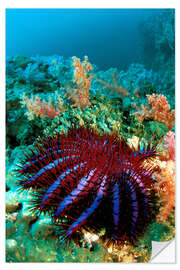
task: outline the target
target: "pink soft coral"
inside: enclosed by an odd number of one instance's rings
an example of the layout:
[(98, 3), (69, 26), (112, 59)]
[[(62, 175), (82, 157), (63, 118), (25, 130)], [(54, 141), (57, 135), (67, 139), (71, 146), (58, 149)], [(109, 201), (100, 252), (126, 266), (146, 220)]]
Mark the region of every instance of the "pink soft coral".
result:
[(169, 156), (169, 158), (167, 159), (175, 161), (175, 136), (174, 132), (170, 131), (169, 131), (164, 138), (164, 142), (166, 147), (167, 152)]
[(27, 115), (29, 120), (33, 120), (35, 115), (36, 117), (40, 116), (42, 118), (48, 117), (48, 118), (52, 119), (56, 116), (59, 116), (64, 110), (61, 98), (58, 95), (56, 101), (57, 103), (55, 108), (52, 103), (51, 98), (49, 98), (48, 102), (41, 100), (41, 99), (38, 95), (34, 96), (32, 95), (29, 99), (24, 93), (22, 96), (21, 102), (22, 106), (27, 108), (28, 112), (27, 110), (26, 115)]

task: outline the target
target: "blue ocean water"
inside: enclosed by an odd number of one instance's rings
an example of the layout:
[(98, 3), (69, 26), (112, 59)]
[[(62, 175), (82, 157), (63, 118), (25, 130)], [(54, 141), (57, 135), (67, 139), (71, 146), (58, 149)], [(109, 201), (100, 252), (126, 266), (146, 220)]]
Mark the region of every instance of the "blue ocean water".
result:
[(102, 69), (107, 69), (111, 67), (116, 67), (120, 69), (125, 69), (133, 62), (142, 63), (142, 50), (141, 41), (142, 37), (139, 30), (139, 25), (150, 16), (155, 15), (157, 18), (164, 9), (6, 9), (6, 55), (11, 56), (19, 55), (30, 56), (42, 55), (47, 56), (55, 54), (67, 57), (77, 56), (82, 58), (86, 54), (90, 60)]

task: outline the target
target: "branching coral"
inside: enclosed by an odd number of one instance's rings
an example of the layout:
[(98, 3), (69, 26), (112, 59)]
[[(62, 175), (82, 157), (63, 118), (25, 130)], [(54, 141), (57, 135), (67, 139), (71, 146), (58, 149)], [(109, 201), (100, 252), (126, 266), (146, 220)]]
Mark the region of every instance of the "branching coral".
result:
[(28, 111), (26, 114), (27, 115), (29, 120), (33, 120), (35, 115), (36, 117), (40, 116), (40, 118), (45, 118), (46, 116), (52, 119), (56, 116), (58, 116), (64, 111), (63, 102), (60, 96), (57, 95), (56, 106), (56, 107), (52, 105), (52, 100), (49, 96), (49, 98), (48, 102), (41, 100), (41, 99), (38, 95), (34, 96), (33, 95), (29, 98), (24, 94), (22, 95), (21, 102), (22, 107), (27, 107)]
[(170, 106), (168, 103), (167, 98), (163, 95), (158, 95), (154, 94), (152, 95), (147, 95), (148, 99), (148, 105), (141, 105), (141, 112), (137, 107), (138, 112), (136, 112), (136, 114), (141, 122), (145, 119), (148, 118), (153, 119), (153, 120), (158, 122), (163, 123), (171, 130), (173, 128), (175, 120), (175, 110), (170, 110)]
[(76, 84), (76, 88), (72, 89), (69, 91), (67, 91), (70, 99), (75, 105), (76, 106), (81, 108), (85, 108), (89, 106), (90, 106), (89, 95), (89, 90), (91, 86), (91, 83), (93, 76), (91, 73), (88, 73), (93, 69), (92, 65), (88, 62), (88, 58), (86, 55), (83, 62), (81, 62), (79, 58), (75, 57), (72, 57), (73, 62), (72, 65), (74, 68), (74, 78), (73, 82)]
[(113, 84), (107, 82), (101, 79), (97, 79), (97, 81), (101, 84), (105, 86), (105, 88), (107, 88), (116, 92), (117, 93), (123, 95), (121, 96), (126, 96), (128, 92), (127, 89), (121, 86), (119, 86), (118, 81), (118, 77), (116, 72), (112, 72), (112, 74)]

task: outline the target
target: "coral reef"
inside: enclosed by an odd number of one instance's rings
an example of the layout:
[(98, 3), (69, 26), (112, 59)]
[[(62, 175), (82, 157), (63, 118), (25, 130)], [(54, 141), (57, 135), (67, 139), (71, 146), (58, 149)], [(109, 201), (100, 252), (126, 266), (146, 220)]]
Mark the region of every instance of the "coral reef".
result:
[(175, 110), (170, 110), (170, 106), (168, 103), (167, 98), (163, 95), (158, 95), (152, 94), (154, 95), (147, 95), (149, 105), (141, 105), (142, 112), (140, 112), (136, 113), (136, 114), (141, 122), (145, 119), (148, 118), (153, 119), (153, 120), (158, 122), (163, 123), (170, 129), (172, 129), (174, 125), (175, 119)]
[[(77, 57), (66, 59), (58, 55), (46, 57), (41, 56), (35, 57), (7, 57), (6, 73), (7, 100), (7, 136), (6, 169), (7, 173), (6, 184), (6, 219), (7, 225), (6, 236), (7, 240), (6, 247), (6, 260), (10, 262), (119, 262), (148, 262), (151, 255), (151, 241), (167, 241), (173, 238), (175, 233), (174, 225), (175, 161), (174, 114), (174, 101), (174, 83), (166, 76), (171, 69), (171, 65), (167, 63), (165, 75), (152, 69), (147, 69), (141, 64), (132, 64), (126, 71), (111, 69), (107, 71), (100, 71), (95, 65), (91, 65), (87, 57), (82, 61)], [(143, 239), (139, 239), (139, 245), (131, 245), (127, 242), (118, 246), (110, 245), (106, 248), (103, 241), (107, 231), (103, 229), (98, 232), (90, 232), (82, 228), (78, 247), (73, 240), (68, 249), (62, 249), (56, 240), (58, 233), (57, 226), (53, 227), (51, 220), (47, 215), (30, 212), (29, 207), (34, 198), (25, 191), (21, 193), (17, 192), (18, 188), (17, 178), (13, 171), (18, 167), (14, 165), (24, 158), (23, 152), (27, 152), (27, 144), (34, 152), (37, 144), (41, 142), (42, 137), (56, 137), (58, 133), (66, 136), (68, 131), (75, 124), (77, 128), (83, 127), (92, 129), (101, 136), (109, 136), (113, 133), (119, 139), (126, 138), (133, 151), (142, 150), (146, 143), (153, 138), (153, 142), (158, 142), (158, 158), (152, 160), (147, 158), (149, 166), (157, 167), (157, 171), (152, 174), (157, 181), (153, 188), (157, 197), (160, 210), (155, 221), (148, 227)], [(146, 106), (146, 95), (149, 95), (150, 103)], [(141, 117), (144, 112), (143, 118), (141, 122), (137, 116)], [(144, 110), (136, 112), (141, 106)], [(33, 155), (29, 151), (28, 156)]]
[(168, 154), (168, 157), (166, 157), (167, 160), (171, 160), (175, 161), (175, 133), (171, 131), (169, 131), (164, 138), (164, 140), (165, 148)]
[[(175, 9), (165, 9), (159, 14), (154, 14), (150, 16), (144, 21), (140, 24), (139, 28), (141, 35), (142, 58), (146, 64), (146, 67), (153, 69), (153, 71), (157, 71), (156, 82), (158, 94), (164, 94), (165, 96), (172, 95), (168, 100), (172, 100), (171, 107), (174, 106), (175, 90)], [(150, 92), (146, 94), (151, 94)]]
[[(144, 160), (144, 167), (147, 163), (149, 167), (150, 164), (156, 168), (153, 173), (153, 177), (156, 179), (155, 188), (156, 193), (159, 197), (159, 212), (156, 218), (156, 222), (165, 224), (164, 223), (168, 220), (168, 216), (172, 214), (174, 210), (175, 206), (175, 135), (171, 130), (163, 137), (163, 141), (158, 145), (158, 151), (159, 153), (157, 157), (153, 160), (148, 161)], [(136, 148), (140, 144), (139, 138), (134, 136), (132, 139), (129, 139), (129, 144)]]
[(72, 89), (69, 90), (69, 89), (66, 90), (71, 100), (75, 105), (76, 106), (81, 108), (85, 108), (89, 106), (90, 106), (89, 95), (89, 90), (91, 86), (91, 83), (93, 76), (91, 73), (88, 73), (93, 70), (93, 69), (92, 65), (88, 62), (88, 57), (86, 56), (85, 55), (84, 60), (81, 64), (80, 58), (74, 57), (72, 58), (73, 62), (72, 65), (74, 68), (74, 78), (73, 82), (75, 83), (76, 87)]
[(159, 172), (154, 174), (157, 180), (156, 189), (160, 197), (161, 203), (160, 213), (158, 214), (157, 219), (158, 222), (165, 222), (170, 212), (174, 209), (175, 205), (175, 134), (171, 131), (169, 131), (166, 136), (165, 136), (163, 141), (165, 146), (163, 147), (164, 153), (163, 151), (159, 158), (160, 160), (156, 163), (159, 167)]
[(97, 77), (97, 82), (105, 86), (105, 88), (115, 91), (117, 93), (123, 95), (121, 96), (126, 96), (128, 92), (127, 89), (118, 85), (118, 78), (117, 73), (118, 72), (114, 71), (112, 73), (113, 84), (111, 84), (101, 79), (98, 79)]
[(157, 193), (159, 194), (162, 205), (160, 209), (160, 212), (158, 216), (157, 217), (157, 221), (160, 222), (165, 222), (167, 219), (168, 214), (172, 211), (175, 206), (175, 165), (173, 161), (169, 160), (170, 161), (159, 163), (160, 172), (159, 173), (155, 173), (155, 176), (158, 182), (156, 186), (157, 186)]
[[(147, 162), (152, 164), (156, 169), (153, 173), (153, 175), (157, 181), (155, 185), (155, 189), (160, 199), (159, 202), (160, 206), (160, 210), (158, 216), (157, 214), (156, 221), (159, 223), (164, 223), (167, 221), (168, 215), (170, 215), (174, 209), (175, 207), (175, 136), (174, 132), (170, 131), (164, 137), (162, 142), (158, 147), (159, 155), (152, 161)], [(135, 149), (137, 149), (140, 143), (140, 141), (138, 137), (134, 136), (128, 140), (128, 143)], [(145, 161), (146, 165), (147, 161)]]
[[(162, 11), (160, 15), (155, 14), (149, 17), (146, 21), (142, 22), (139, 28), (141, 32), (143, 39), (142, 37), (142, 42), (143, 48), (145, 52), (142, 55), (147, 58), (145, 59), (148, 64), (154, 67), (158, 65), (158, 60), (160, 64), (166, 63), (164, 62), (168, 60), (174, 59), (175, 51), (175, 9), (165, 9), (167, 10)], [(152, 54), (154, 57), (154, 61), (150, 61)]]
[(26, 114), (29, 120), (35, 119), (34, 118), (34, 116), (38, 117), (39, 116), (42, 118), (48, 117), (48, 118), (52, 119), (56, 116), (60, 116), (60, 115), (65, 109), (63, 105), (63, 101), (61, 97), (56, 93), (56, 109), (53, 105), (52, 103), (52, 99), (50, 96), (48, 102), (44, 101), (45, 100), (42, 101), (40, 97), (37, 94), (34, 98), (33, 94), (29, 99), (24, 92), (21, 99), (21, 103), (22, 107), (27, 107), (28, 111)]

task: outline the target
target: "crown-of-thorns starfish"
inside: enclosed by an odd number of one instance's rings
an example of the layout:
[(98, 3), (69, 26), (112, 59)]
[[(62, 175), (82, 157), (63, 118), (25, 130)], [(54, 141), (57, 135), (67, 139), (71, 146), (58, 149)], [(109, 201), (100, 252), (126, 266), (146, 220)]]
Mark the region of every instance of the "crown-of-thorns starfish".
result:
[(138, 237), (144, 233), (147, 227), (153, 220), (156, 210), (156, 199), (153, 191), (154, 181), (152, 174), (153, 168), (141, 166), (144, 159), (153, 158), (156, 154), (155, 150), (149, 146), (143, 149), (135, 150), (129, 147), (124, 139), (120, 140), (114, 135), (105, 135), (101, 136), (94, 131), (87, 128), (78, 128), (73, 127), (66, 135), (58, 134), (52, 137), (44, 137), (40, 142), (36, 143), (30, 154), (25, 154), (25, 160), (21, 161), (17, 170), (20, 175), (19, 184), (22, 189), (29, 189), (34, 190), (33, 194), (34, 198), (31, 202), (33, 211), (49, 213), (52, 218), (53, 223), (60, 225), (61, 228), (59, 238), (60, 242), (67, 241), (83, 229), (93, 232), (98, 232), (102, 229), (106, 229), (104, 237), (108, 243), (113, 242), (121, 243), (125, 241), (135, 242)]

